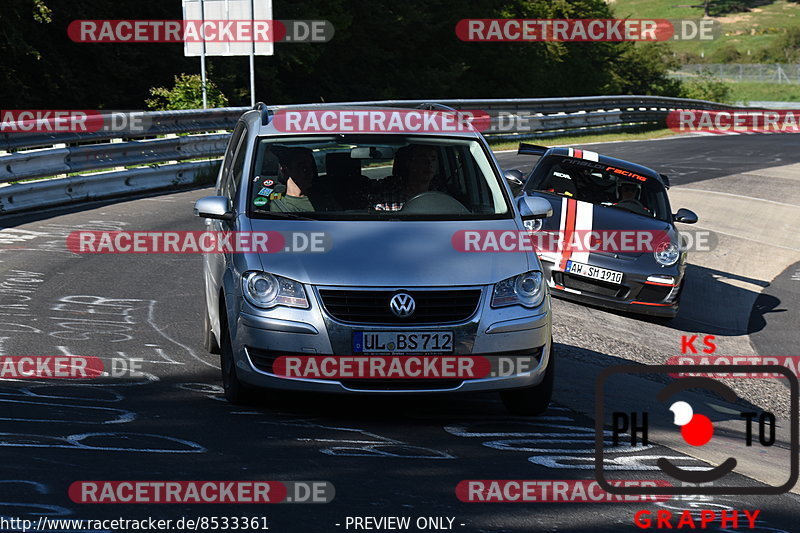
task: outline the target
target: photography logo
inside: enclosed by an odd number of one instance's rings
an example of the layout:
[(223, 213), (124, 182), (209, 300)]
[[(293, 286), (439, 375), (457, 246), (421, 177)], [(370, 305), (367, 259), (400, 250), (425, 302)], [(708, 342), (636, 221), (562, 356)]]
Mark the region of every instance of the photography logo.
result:
[[(610, 424), (612, 449), (616, 454), (630, 445), (631, 453), (651, 444), (652, 426), (657, 425), (660, 431), (672, 427), (679, 433), (679, 439), (670, 439), (677, 455), (656, 458), (652, 471), (663, 473), (672, 485), (647, 488), (646, 494), (691, 495), (719, 495), (780, 494), (788, 491), (797, 483), (800, 448), (798, 444), (798, 381), (796, 376), (785, 367), (777, 365), (737, 365), (733, 374), (722, 365), (692, 365), (691, 373), (732, 376), (752, 374), (780, 375), (788, 379), (791, 410), (789, 419), (780, 421), (773, 412), (724, 407), (725, 429), (715, 438), (717, 428), (710, 417), (699, 412), (721, 401), (734, 405), (739, 399), (731, 388), (717, 379), (689, 375), (684, 365), (625, 365), (606, 368), (596, 381), (596, 425), (595, 472), (598, 483), (607, 492), (617, 494), (643, 494), (642, 487), (626, 487), (609, 477), (609, 472), (616, 469), (605, 461), (606, 424)], [(605, 412), (606, 390), (626, 390), (609, 383), (627, 377), (659, 374), (671, 379), (667, 385), (653, 388), (653, 397), (634, 399), (633, 405), (651, 405), (651, 407)], [(729, 478), (743, 461), (756, 460), (777, 452), (782, 461), (787, 451), (784, 446), (775, 446), (779, 435), (790, 444), (786, 458), (787, 478), (780, 484), (737, 484)], [(682, 451), (696, 451), (686, 455), (698, 455), (701, 448), (717, 458), (711, 467), (683, 466), (672, 461), (679, 458)], [(709, 402), (701, 401), (698, 391), (708, 393)], [(729, 455), (721, 461), (719, 455)]]

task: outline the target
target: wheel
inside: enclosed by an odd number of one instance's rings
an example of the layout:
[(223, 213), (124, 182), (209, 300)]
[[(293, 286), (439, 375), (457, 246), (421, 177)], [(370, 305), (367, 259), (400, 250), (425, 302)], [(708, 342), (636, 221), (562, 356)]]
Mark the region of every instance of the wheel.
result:
[(252, 399), (252, 395), (247, 385), (240, 381), (237, 375), (234, 361), (232, 344), (229, 333), (227, 329), (227, 325), (223, 321), (222, 333), (221, 331), (222, 343), (220, 350), (220, 362), (224, 394), (227, 401), (235, 405), (244, 405), (250, 403)]
[(220, 347), (211, 327), (211, 322), (206, 309), (204, 312), (204, 347), (206, 351), (212, 354), (220, 354)]
[(509, 413), (514, 415), (535, 416), (543, 413), (548, 407), (550, 403), (552, 395), (554, 383), (555, 365), (555, 355), (553, 351), (553, 344), (551, 338), (550, 343), (550, 355), (543, 380), (539, 385), (518, 389), (503, 391), (500, 394), (503, 403)]

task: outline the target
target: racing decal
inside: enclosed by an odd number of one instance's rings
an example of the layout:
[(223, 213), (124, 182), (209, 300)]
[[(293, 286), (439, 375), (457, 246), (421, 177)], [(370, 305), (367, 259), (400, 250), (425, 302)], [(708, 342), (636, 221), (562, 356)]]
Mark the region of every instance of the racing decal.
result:
[(268, 187), (263, 187), (258, 193), (259, 196), (269, 196), (273, 191), (273, 189)]
[(567, 263), (572, 255), (571, 247), (571, 243), (575, 229), (577, 214), (577, 200), (569, 198), (563, 198), (562, 204), (560, 228), (561, 232), (561, 239), (559, 243), (559, 259), (557, 264), (557, 268), (562, 271), (566, 270)]
[(579, 159), (583, 159), (595, 162), (598, 162), (599, 157), (598, 153), (586, 150), (568, 148), (568, 156), (573, 157)]
[(612, 172), (616, 174), (632, 178), (642, 182), (647, 181), (648, 178), (639, 174), (625, 170), (609, 166), (604, 170)]
[[(575, 230), (579, 232), (580, 235), (587, 235), (593, 228), (593, 221), (594, 205), (588, 202), (576, 201), (577, 205), (576, 210)], [(589, 256), (590, 252), (588, 250), (571, 252), (571, 259), (577, 262), (586, 263), (589, 261)]]
[(593, 204), (583, 202), (570, 198), (562, 198), (561, 215), (559, 228), (561, 236), (558, 246), (558, 250), (554, 259), (555, 266), (558, 270), (566, 271), (568, 261), (572, 260), (578, 262), (585, 263), (589, 262), (589, 250), (573, 252), (572, 243), (575, 233), (585, 234), (593, 230), (593, 220), (594, 208)]

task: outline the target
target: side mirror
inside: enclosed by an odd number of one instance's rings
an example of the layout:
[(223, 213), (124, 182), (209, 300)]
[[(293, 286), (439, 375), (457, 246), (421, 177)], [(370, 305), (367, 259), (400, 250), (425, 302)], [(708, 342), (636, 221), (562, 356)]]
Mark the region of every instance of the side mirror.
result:
[(229, 208), (229, 202), (228, 198), (220, 196), (209, 196), (197, 200), (194, 207), (194, 215), (200, 217), (213, 219), (232, 220), (234, 217), (233, 211)]
[(552, 216), (553, 210), (549, 201), (543, 198), (535, 196), (523, 196), (518, 199), (518, 208), (523, 219), (542, 219)]
[(698, 216), (692, 211), (684, 208), (680, 208), (673, 216), (673, 221), (689, 224), (695, 224), (698, 220)]

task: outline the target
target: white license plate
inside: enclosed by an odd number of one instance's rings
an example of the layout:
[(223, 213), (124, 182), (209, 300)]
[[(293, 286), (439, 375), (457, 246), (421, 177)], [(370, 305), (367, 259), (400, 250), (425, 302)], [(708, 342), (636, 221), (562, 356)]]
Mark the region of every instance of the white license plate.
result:
[(413, 353), (417, 354), (428, 353), (451, 353), (453, 349), (453, 331), (405, 331), (401, 332), (393, 331), (371, 331), (369, 332), (353, 332), (353, 353), (386, 354), (392, 354)]
[(566, 271), (576, 275), (615, 284), (621, 284), (623, 275), (622, 272), (612, 270), (589, 265), (572, 261), (568, 261)]

